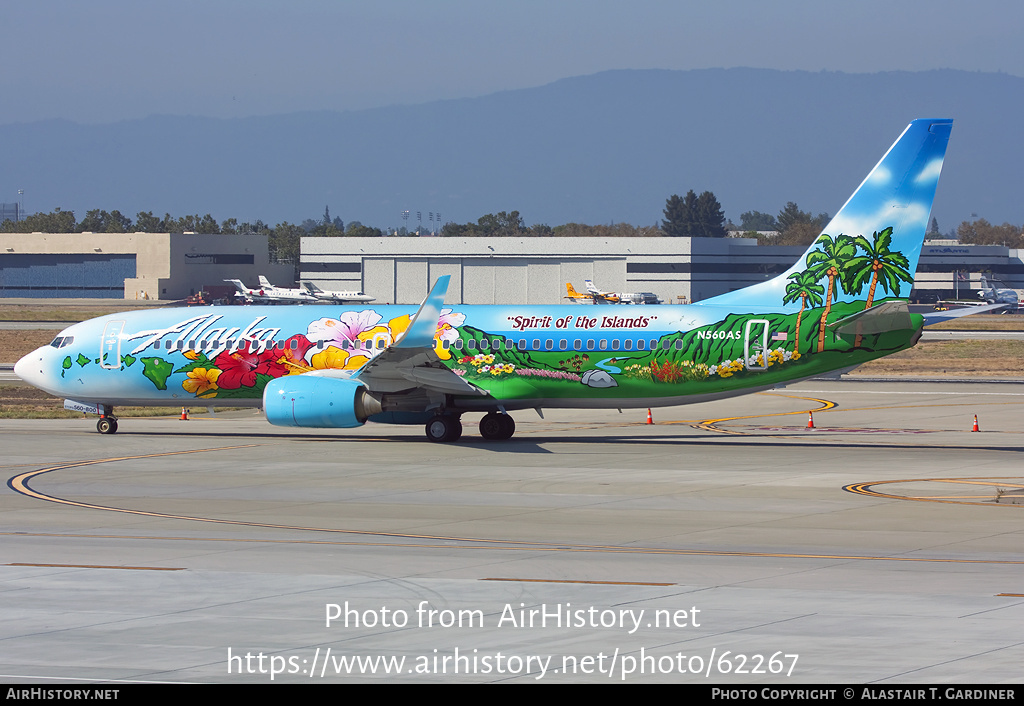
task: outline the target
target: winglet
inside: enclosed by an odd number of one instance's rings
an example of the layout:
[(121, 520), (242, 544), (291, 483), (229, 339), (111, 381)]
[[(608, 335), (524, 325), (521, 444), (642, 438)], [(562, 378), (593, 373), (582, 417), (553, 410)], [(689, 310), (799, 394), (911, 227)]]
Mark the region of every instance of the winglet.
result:
[(439, 277), (413, 317), (408, 328), (399, 340), (392, 347), (408, 348), (410, 347), (433, 348), (433, 342), (448, 286), (450, 281), (450, 274)]

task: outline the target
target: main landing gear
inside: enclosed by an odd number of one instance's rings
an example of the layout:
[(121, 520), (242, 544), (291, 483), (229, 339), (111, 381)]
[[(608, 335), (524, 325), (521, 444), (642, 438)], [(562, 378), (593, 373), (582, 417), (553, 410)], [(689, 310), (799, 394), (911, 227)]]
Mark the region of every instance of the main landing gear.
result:
[(479, 430), (482, 437), (486, 440), (496, 440), (498, 441), (510, 439), (513, 435), (515, 431), (515, 424), (513, 418), (509, 415), (504, 413), (490, 412), (481, 419), (479, 426)]
[(118, 422), (117, 418), (111, 415), (104, 415), (98, 419), (96, 427), (98, 432), (102, 434), (113, 434), (117, 432), (118, 426)]
[[(456, 442), (461, 438), (463, 431), (463, 426), (459, 416), (454, 414), (438, 414), (430, 419), (426, 424), (425, 431), (428, 441), (440, 443)], [(515, 423), (510, 415), (502, 413), (492, 412), (485, 415), (480, 421), (479, 430), (482, 437), (489, 441), (503, 441), (511, 438), (515, 431)]]
[(425, 427), (425, 431), (428, 441), (440, 443), (457, 441), (461, 436), (464, 428), (458, 415), (436, 415), (427, 422)]

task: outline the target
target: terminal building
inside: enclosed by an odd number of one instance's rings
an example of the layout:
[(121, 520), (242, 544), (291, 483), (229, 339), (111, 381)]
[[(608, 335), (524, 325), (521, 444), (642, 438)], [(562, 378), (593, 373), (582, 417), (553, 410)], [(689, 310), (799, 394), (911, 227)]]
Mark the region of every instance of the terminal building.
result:
[(223, 279), (239, 279), (254, 286), (260, 273), (280, 282), (293, 282), (294, 265), (269, 263), (267, 235), (215, 235), (171, 233), (138, 233), (126, 234), (104, 233), (40, 233), (0, 234), (0, 297), (59, 298), (101, 298), (179, 300), (213, 286), (224, 286)]
[(994, 281), (1000, 286), (1017, 289), (1024, 289), (1024, 250), (1012, 249), (997, 245), (961, 245), (957, 240), (932, 240), (924, 243), (919, 261), (912, 298), (921, 303), (930, 303), (940, 300), (966, 300), (977, 299), (981, 276)]
[[(450, 304), (568, 304), (566, 282), (581, 291), (586, 278), (606, 292), (652, 292), (666, 304), (697, 301), (760, 282), (784, 272), (803, 255), (803, 247), (758, 246), (752, 238), (575, 238), (303, 237), (301, 243), (300, 280), (311, 281), (324, 290), (358, 290), (374, 297), (378, 303), (418, 304), (437, 276), (452, 275), (446, 301)], [(75, 297), (177, 300), (237, 278), (254, 287), (260, 274), (279, 286), (295, 286), (293, 264), (270, 263), (266, 235), (154, 233), (110, 234), (104, 233), (0, 234), (0, 297), (70, 298)], [(1003, 286), (1024, 289), (1024, 252), (1000, 246), (961, 245), (955, 241), (928, 241), (923, 247), (912, 299), (923, 304), (942, 299), (976, 299), (982, 274)]]

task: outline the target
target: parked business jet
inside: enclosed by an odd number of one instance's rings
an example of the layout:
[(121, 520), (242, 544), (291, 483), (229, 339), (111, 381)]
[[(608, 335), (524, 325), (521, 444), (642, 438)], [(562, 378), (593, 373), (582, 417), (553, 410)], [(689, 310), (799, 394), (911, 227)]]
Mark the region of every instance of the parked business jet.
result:
[(627, 304), (660, 304), (661, 300), (657, 296), (650, 292), (638, 292), (634, 293), (620, 292), (607, 292), (597, 289), (592, 280), (586, 279), (585, 283), (588, 293), (595, 298), (604, 298), (612, 303)]
[(317, 298), (303, 288), (292, 288), (280, 287), (273, 285), (264, 275), (259, 275), (258, 278), (261, 290), (264, 291), (271, 301), (287, 303), (317, 303)]
[(567, 293), (566, 297), (579, 303), (608, 304), (659, 304), (663, 302), (656, 295), (650, 292), (626, 293), (609, 292), (598, 290), (591, 280), (587, 279), (585, 282), (587, 293), (577, 292), (571, 283), (566, 283)]
[(342, 291), (322, 290), (312, 282), (308, 281), (303, 281), (302, 288), (320, 302), (328, 302), (340, 304), (349, 303), (367, 303), (375, 300), (375, 298), (358, 291)]
[(982, 289), (978, 291), (978, 296), (990, 304), (996, 303), (1007, 304), (1013, 309), (1019, 308), (1021, 300), (1024, 300), (1024, 290), (1001, 287), (997, 287), (995, 283), (990, 283), (983, 274), (980, 278)]
[(289, 304), (318, 303), (318, 299), (308, 292), (302, 289), (294, 289), (277, 287), (270, 283), (265, 276), (259, 275), (260, 288), (252, 289), (245, 286), (239, 279), (227, 279), (223, 281), (233, 284), (237, 291), (236, 296), (242, 297), (250, 303), (257, 303), (272, 304), (276, 303)]
[(914, 120), (796, 264), (776, 278), (691, 305), (597, 310), (570, 305), (546, 307), (444, 305), (450, 276), (439, 276), (420, 306), (327, 306), (170, 309), (110, 315), (69, 326), (50, 343), (19, 360), (14, 371), (24, 380), (67, 401), (67, 406), (99, 414), (98, 431), (117, 431), (117, 405), (248, 405), (262, 407), (269, 423), (291, 427), (357, 427), (368, 421), (424, 424), (428, 440), (447, 443), (461, 438), (463, 412), (485, 412), (478, 429), (485, 439), (508, 439), (514, 434), (514, 409), (651, 407), (708, 401), (754, 392), (852, 366), (914, 346), (921, 334), (923, 316), (908, 311), (907, 302), (951, 128), (951, 120)]

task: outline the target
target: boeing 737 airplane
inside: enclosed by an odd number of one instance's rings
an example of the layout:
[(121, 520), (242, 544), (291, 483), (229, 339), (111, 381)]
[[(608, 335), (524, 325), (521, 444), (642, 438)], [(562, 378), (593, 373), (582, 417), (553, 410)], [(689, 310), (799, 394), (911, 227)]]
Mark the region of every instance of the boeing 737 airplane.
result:
[(585, 310), (573, 305), (545, 307), (444, 305), (449, 276), (439, 277), (420, 306), (328, 306), (168, 309), (110, 315), (69, 326), (50, 343), (19, 360), (14, 371), (30, 384), (68, 400), (67, 407), (99, 414), (98, 431), (115, 433), (117, 405), (248, 405), (262, 407), (269, 423), (290, 427), (355, 428), (369, 421), (424, 425), (428, 440), (447, 443), (461, 438), (463, 412), (485, 412), (478, 429), (485, 439), (509, 439), (515, 431), (510, 411), (545, 408), (639, 408), (709, 401), (754, 392), (852, 366), (914, 346), (921, 334), (923, 316), (908, 311), (907, 304), (950, 132), (951, 120), (914, 120), (797, 263), (776, 278), (690, 305)]

